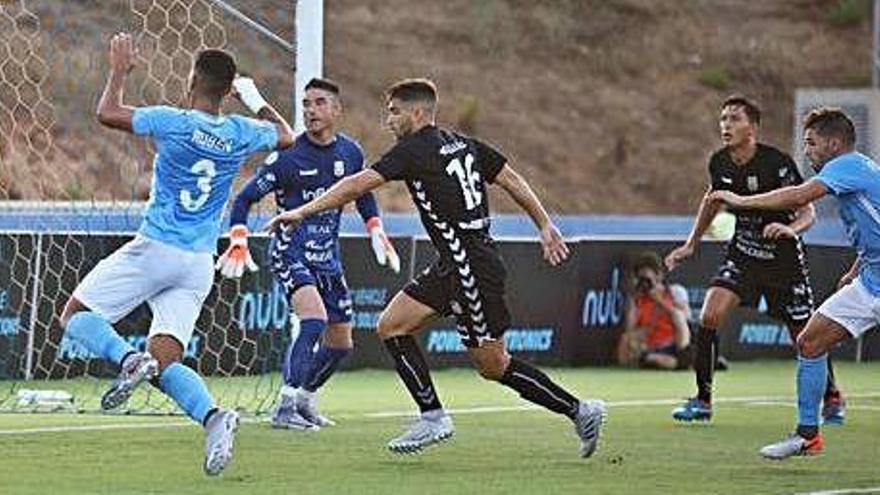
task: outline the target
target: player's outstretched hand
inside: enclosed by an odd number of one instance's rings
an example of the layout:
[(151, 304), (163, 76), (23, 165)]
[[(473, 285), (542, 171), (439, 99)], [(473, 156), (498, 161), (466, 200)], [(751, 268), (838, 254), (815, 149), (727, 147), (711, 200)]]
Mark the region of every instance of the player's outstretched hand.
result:
[(767, 224), (763, 230), (763, 237), (770, 239), (775, 239), (796, 238), (797, 234), (790, 226), (780, 223), (774, 223)]
[(367, 222), (367, 229), (370, 235), (372, 249), (379, 265), (391, 268), (395, 273), (399, 273), (400, 269), (400, 260), (393, 245), (385, 232), (380, 218), (377, 216), (370, 218)]
[(664, 263), (669, 271), (674, 269), (684, 261), (692, 256), (695, 252), (695, 248), (689, 244), (685, 244), (680, 246), (669, 253), (665, 258)]
[(249, 251), (247, 242), (248, 230), (246, 226), (242, 225), (235, 225), (230, 230), (230, 244), (226, 251), (219, 257), (215, 265), (215, 269), (219, 271), (224, 277), (231, 278), (238, 278), (242, 276), (245, 269), (252, 272), (257, 270), (258, 268)]
[(137, 51), (134, 47), (132, 36), (124, 32), (119, 32), (112, 37), (110, 41), (110, 65), (112, 70), (120, 72), (125, 74), (131, 71), (135, 65), (137, 55)]
[(565, 242), (563, 237), (557, 227), (551, 223), (542, 229), (540, 233), (543, 252), (543, 258), (553, 266), (557, 266), (564, 262), (569, 257), (570, 252)]
[(290, 210), (277, 215), (272, 218), (264, 225), (263, 230), (271, 232), (281, 229), (286, 230), (291, 230), (294, 228), (305, 218), (298, 208), (296, 209)]

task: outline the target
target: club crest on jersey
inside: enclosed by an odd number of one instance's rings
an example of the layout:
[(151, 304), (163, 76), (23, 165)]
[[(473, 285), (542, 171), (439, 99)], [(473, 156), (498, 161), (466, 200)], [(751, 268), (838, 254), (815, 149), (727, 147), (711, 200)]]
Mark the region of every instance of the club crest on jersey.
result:
[(747, 187), (750, 192), (754, 192), (758, 190), (759, 185), (757, 176), (748, 176), (747, 179)]
[(335, 162), (334, 160), (334, 175), (337, 177), (341, 177), (344, 175), (345, 171), (345, 165), (344, 161), (340, 160), (336, 160)]

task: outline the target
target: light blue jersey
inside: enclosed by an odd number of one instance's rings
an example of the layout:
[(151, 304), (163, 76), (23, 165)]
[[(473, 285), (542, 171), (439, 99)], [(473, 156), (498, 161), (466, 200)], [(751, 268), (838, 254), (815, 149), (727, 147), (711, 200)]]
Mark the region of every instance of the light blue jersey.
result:
[(196, 110), (187, 110), (164, 106), (136, 108), (132, 121), (134, 134), (153, 137), (157, 148), (150, 196), (144, 219), (138, 232), (146, 237), (190, 251), (214, 252), (221, 227), (221, 217), (230, 192), (232, 182), (243, 162), (255, 151), (274, 149), (277, 145), (278, 137), (275, 125), (236, 115), (217, 116)]
[(862, 263), (859, 276), (864, 285), (872, 295), (880, 296), (880, 167), (870, 158), (855, 151), (837, 157), (826, 164), (815, 178), (825, 184), (832, 194), (838, 198), (840, 205), (840, 215), (844, 223), (851, 243), (856, 249)]

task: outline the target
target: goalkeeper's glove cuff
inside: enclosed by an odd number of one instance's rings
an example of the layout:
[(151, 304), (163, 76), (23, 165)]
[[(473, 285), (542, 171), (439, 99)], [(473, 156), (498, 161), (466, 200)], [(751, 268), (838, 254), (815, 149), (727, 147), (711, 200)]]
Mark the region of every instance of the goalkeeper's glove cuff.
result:
[(229, 233), (231, 240), (240, 242), (242, 239), (246, 242), (247, 237), (249, 233), (249, 229), (243, 224), (239, 224), (231, 227)]
[(365, 225), (368, 233), (372, 234), (375, 229), (383, 230), (383, 226), (381, 218), (378, 216), (373, 216), (367, 220)]

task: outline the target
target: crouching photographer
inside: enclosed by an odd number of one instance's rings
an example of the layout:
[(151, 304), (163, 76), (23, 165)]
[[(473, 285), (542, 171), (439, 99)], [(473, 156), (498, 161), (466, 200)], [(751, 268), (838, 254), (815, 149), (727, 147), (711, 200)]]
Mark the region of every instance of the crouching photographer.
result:
[(631, 284), (632, 288), (628, 297), (624, 331), (618, 347), (618, 359), (621, 364), (656, 369), (675, 369), (689, 367), (689, 362), (687, 349), (690, 341), (688, 322), (690, 311), (687, 292), (683, 286), (676, 284), (667, 285), (664, 280), (664, 270), (662, 261), (656, 253), (646, 252), (638, 256), (633, 267), (634, 278)]

